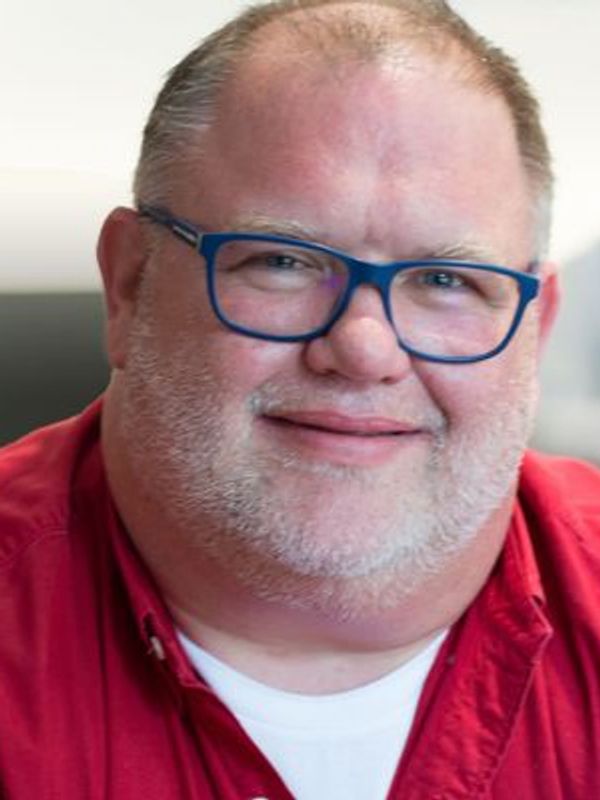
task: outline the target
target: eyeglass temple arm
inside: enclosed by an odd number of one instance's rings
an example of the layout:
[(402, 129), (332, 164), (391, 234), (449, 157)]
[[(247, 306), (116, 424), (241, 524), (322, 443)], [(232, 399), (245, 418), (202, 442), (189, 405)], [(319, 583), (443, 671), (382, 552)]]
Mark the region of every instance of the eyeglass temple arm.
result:
[(156, 207), (141, 204), (139, 207), (139, 214), (150, 219), (152, 221), (169, 229), (174, 234), (192, 247), (197, 248), (202, 237), (202, 233), (192, 225), (174, 217), (166, 211)]

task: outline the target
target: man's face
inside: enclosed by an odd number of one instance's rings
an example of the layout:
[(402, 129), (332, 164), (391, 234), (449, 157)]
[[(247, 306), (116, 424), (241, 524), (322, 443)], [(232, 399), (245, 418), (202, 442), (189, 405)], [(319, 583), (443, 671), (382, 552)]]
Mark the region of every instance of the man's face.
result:
[[(505, 527), (518, 465), (530, 427), (536, 392), (537, 319), (530, 310), (509, 349), (494, 359), (470, 365), (441, 365), (412, 359), (398, 347), (375, 289), (359, 288), (349, 309), (328, 335), (308, 343), (272, 343), (243, 337), (224, 328), (209, 309), (202, 258), (163, 231), (142, 285), (124, 373), (122, 417), (126, 448), (146, 493), (165, 516), (175, 549), (193, 543), (266, 597), (275, 597), (299, 577), (361, 578), (375, 591), (393, 581), (395, 592), (408, 592), (423, 578), (442, 571), (449, 558), (464, 550), (494, 517)], [(314, 239), (364, 259), (388, 261), (442, 253), (459, 258), (481, 250), (486, 260), (524, 269), (532, 256), (531, 204), (508, 113), (501, 100), (460, 83), (451, 73), (422, 55), (394, 71), (371, 65), (349, 69), (341, 81), (316, 70), (279, 69), (255, 58), (224, 94), (217, 121), (202, 141), (202, 156), (186, 174), (180, 194), (169, 210), (210, 230), (257, 229), (287, 234), (299, 228)], [(323, 598), (299, 598), (298, 602), (324, 602)]]

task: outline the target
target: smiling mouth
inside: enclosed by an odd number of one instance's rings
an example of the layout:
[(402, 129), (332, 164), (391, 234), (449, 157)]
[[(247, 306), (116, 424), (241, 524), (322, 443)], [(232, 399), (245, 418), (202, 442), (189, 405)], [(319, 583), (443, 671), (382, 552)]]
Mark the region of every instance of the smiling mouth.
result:
[(284, 417), (276, 417), (270, 416), (266, 418), (270, 421), (285, 427), (295, 428), (342, 437), (349, 436), (360, 438), (374, 439), (392, 437), (399, 437), (415, 433), (417, 431), (411, 430), (376, 430), (360, 429), (349, 427), (344, 427), (340, 428), (324, 424), (320, 424), (313, 422), (298, 421)]
[(313, 461), (366, 468), (381, 466), (398, 458), (410, 444), (424, 443), (424, 435), (428, 432), (420, 427), (383, 416), (352, 416), (331, 410), (308, 411), (285, 411), (280, 413), (266, 414), (258, 418), (267, 424), (265, 430), (272, 442), (286, 450), (290, 449)]
[(425, 432), (421, 426), (412, 422), (404, 421), (385, 415), (354, 415), (345, 413), (332, 409), (323, 408), (310, 410), (288, 410), (282, 409), (277, 412), (264, 415), (264, 419), (292, 432), (322, 434), (329, 435), (333, 437), (382, 440), (391, 438), (396, 439), (408, 435), (412, 435)]

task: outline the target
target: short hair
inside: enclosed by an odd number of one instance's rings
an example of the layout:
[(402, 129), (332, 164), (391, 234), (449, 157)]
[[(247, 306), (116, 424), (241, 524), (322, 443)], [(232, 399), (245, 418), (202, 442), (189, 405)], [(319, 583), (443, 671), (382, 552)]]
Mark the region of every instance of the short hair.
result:
[[(512, 118), (521, 159), (529, 179), (535, 212), (536, 254), (539, 258), (547, 246), (549, 236), (553, 182), (551, 158), (536, 99), (513, 59), (474, 30), (443, 0), (272, 0), (251, 6), (209, 36), (172, 69), (156, 101), (144, 130), (142, 147), (134, 179), (134, 198), (136, 203), (166, 204), (171, 191), (174, 159), (184, 158), (193, 142), (211, 124), (223, 85), (235, 72), (243, 55), (247, 53), (263, 27), (276, 20), (287, 22), (290, 32), (302, 33), (302, 46), (328, 60), (389, 58), (394, 48), (412, 39), (439, 55), (452, 49), (463, 56), (461, 68), (467, 67), (468, 78), (484, 91), (495, 93), (505, 101)], [(367, 22), (350, 13), (323, 17), (318, 10), (336, 5), (394, 9), (399, 12), (399, 26), (381, 23), (374, 12)], [(310, 11), (302, 25), (295, 11)]]

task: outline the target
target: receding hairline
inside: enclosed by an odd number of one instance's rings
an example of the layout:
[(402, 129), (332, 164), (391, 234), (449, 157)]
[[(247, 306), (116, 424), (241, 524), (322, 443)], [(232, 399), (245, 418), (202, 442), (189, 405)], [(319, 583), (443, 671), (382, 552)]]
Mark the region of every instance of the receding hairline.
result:
[[(230, 79), (238, 79), (246, 63), (263, 58), (270, 59), (274, 67), (293, 65), (296, 58), (300, 64), (303, 58), (311, 58), (310, 65), (316, 69), (320, 67), (350, 69), (361, 63), (401, 64), (414, 57), (430, 56), (440, 70), (447, 70), (463, 83), (503, 96), (486, 75), (487, 64), (481, 61), (461, 42), (448, 31), (435, 38), (419, 17), (393, 2), (382, 0), (331, 0), (325, 4), (303, 5), (288, 9), (252, 30), (231, 62)], [(352, 8), (352, 15), (343, 13), (347, 7)], [(383, 20), (381, 11), (389, 12)]]
[[(289, 77), (297, 84), (305, 80), (317, 91), (328, 82), (339, 83), (341, 88), (353, 79), (353, 75), (364, 68), (385, 71), (389, 68), (399, 81), (413, 73), (425, 70), (443, 76), (472, 91), (495, 98), (505, 107), (507, 119), (514, 130), (513, 119), (509, 105), (499, 90), (485, 80), (481, 66), (470, 52), (458, 42), (446, 36), (433, 43), (430, 35), (411, 23), (407, 26), (404, 11), (396, 6), (363, 0), (337, 0), (324, 7), (296, 8), (270, 20), (252, 32), (232, 60), (230, 69), (214, 97), (215, 116), (189, 143), (188, 155), (192, 161), (194, 149), (202, 162), (202, 138), (216, 123), (221, 109), (231, 105), (230, 91), (236, 93), (238, 103), (243, 102), (248, 90), (254, 87), (268, 91), (269, 86)], [(356, 42), (348, 42), (349, 19), (341, 13), (346, 6), (371, 12), (373, 8), (390, 10), (390, 17), (398, 20), (394, 30), (384, 26), (386, 22), (378, 13), (365, 13), (356, 32)], [(326, 16), (327, 25), (320, 27)], [(340, 27), (336, 29), (336, 16)]]
[[(145, 130), (144, 143), (136, 175), (134, 190), (137, 201), (167, 202), (174, 152), (183, 162), (193, 157), (193, 148), (201, 148), (201, 133), (211, 127), (227, 88), (240, 77), (248, 60), (260, 57), (271, 59), (273, 70), (288, 70), (304, 63), (325, 67), (334, 78), (344, 78), (356, 63), (401, 61), (408, 49), (432, 56), (436, 69), (445, 70), (463, 84), (499, 98), (506, 106), (515, 132), (521, 157), (538, 210), (540, 242), (547, 241), (552, 193), (552, 168), (546, 140), (540, 121), (537, 101), (513, 60), (475, 31), (442, 0), (277, 0), (251, 6), (206, 39), (173, 69), (158, 98)], [(268, 69), (261, 79), (268, 80)]]

